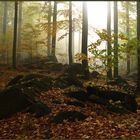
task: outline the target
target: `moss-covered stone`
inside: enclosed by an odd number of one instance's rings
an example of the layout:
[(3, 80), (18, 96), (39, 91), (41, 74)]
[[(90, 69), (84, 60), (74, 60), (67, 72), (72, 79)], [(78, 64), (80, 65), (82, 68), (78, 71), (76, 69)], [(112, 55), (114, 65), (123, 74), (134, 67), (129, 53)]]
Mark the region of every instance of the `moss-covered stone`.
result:
[(122, 103), (118, 101), (116, 102), (110, 103), (107, 105), (107, 109), (112, 112), (119, 114), (130, 114), (131, 112), (123, 106), (122, 107)]
[(82, 66), (82, 64), (80, 63), (73, 63), (67, 67), (66, 72), (67, 73), (72, 76), (76, 75), (77, 74), (83, 74), (84, 72)]
[(87, 118), (87, 116), (80, 112), (76, 111), (62, 111), (60, 112), (52, 119), (51, 120), (52, 123), (61, 123), (65, 120), (71, 121), (72, 122), (77, 121), (75, 120), (81, 121)]
[(26, 75), (20, 75), (11, 80), (8, 84), (8, 86), (11, 86), (16, 85), (21, 86), (26, 88), (30, 88), (35, 90), (36, 89), (43, 90), (47, 90), (52, 88), (52, 86), (53, 78), (51, 77), (40, 74), (28, 74)]
[(55, 99), (52, 101), (52, 103), (57, 104), (61, 104), (62, 103), (61, 100)]
[(41, 102), (37, 101), (39, 102), (37, 102), (32, 105), (31, 105), (27, 111), (28, 112), (32, 113), (32, 115), (33, 113), (35, 117), (41, 117), (50, 113), (51, 111), (51, 109), (46, 105)]
[(57, 63), (51, 62), (53, 63), (48, 63), (48, 66), (47, 66), (50, 71), (61, 71), (63, 68), (63, 64), (61, 63)]
[(24, 82), (22, 82), (22, 86), (23, 85), (27, 87), (31, 87), (32, 88), (42, 90), (40, 91), (51, 89), (52, 87), (52, 81), (51, 83), (50, 79), (44, 79), (46, 78), (42, 79), (34, 79)]
[(65, 103), (68, 105), (72, 105), (81, 107), (85, 107), (86, 106), (82, 103), (78, 101), (69, 101)]
[(115, 103), (115, 101), (119, 101), (120, 100), (123, 106), (124, 107), (130, 111), (135, 112), (137, 111), (137, 107), (138, 107), (135, 97), (135, 95), (129, 94), (123, 92), (108, 90), (93, 86), (91, 87), (92, 86), (88, 86), (87, 89), (87, 94), (89, 95), (93, 95), (93, 94), (99, 97), (100, 98), (102, 98), (106, 100), (113, 100)]
[(100, 97), (93, 94), (91, 96), (90, 94), (88, 98), (90, 102), (100, 104), (105, 105), (109, 102), (103, 98)]
[(28, 95), (28, 89), (26, 89), (26, 94), (25, 91), (21, 87), (17, 86), (13, 86), (8, 88), (7, 88), (0, 93), (0, 119), (2, 119), (10, 116), (25, 109), (29, 106), (33, 104), (34, 103), (34, 99), (33, 97)]
[(67, 75), (63, 75), (63, 76), (57, 78), (55, 81), (53, 86), (55, 87), (64, 88), (68, 87), (74, 84), (70, 81), (70, 79)]
[(8, 82), (7, 87), (10, 86), (14, 85), (19, 83), (24, 76), (25, 75), (18, 75), (12, 79)]
[(80, 101), (88, 101), (89, 96), (85, 93), (87, 92), (81, 91), (74, 91), (76, 92), (65, 93), (63, 94), (69, 97), (74, 98)]

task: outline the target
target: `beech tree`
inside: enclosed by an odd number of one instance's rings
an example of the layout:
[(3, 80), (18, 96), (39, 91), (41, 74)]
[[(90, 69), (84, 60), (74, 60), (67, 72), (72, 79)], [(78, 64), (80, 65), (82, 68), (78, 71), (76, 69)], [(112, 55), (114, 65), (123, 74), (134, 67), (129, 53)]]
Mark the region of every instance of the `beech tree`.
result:
[[(111, 59), (112, 59), (111, 56), (111, 44), (108, 40), (107, 45), (107, 53), (108, 57), (107, 64), (108, 69), (107, 74), (108, 79), (112, 79), (112, 74)], [(107, 2), (107, 30), (108, 36), (111, 36), (111, 3), (109, 2)]]
[(15, 70), (16, 67), (16, 54), (17, 40), (17, 27), (18, 13), (18, 3), (19, 2), (15, 1), (15, 6), (14, 19), (14, 27), (13, 40), (13, 52), (12, 65)]
[[(87, 58), (88, 52), (87, 53), (88, 42), (88, 20), (87, 16), (88, 18), (87, 11), (87, 3), (85, 2), (83, 2), (83, 10), (82, 25), (82, 54), (86, 55)], [(85, 78), (89, 78), (89, 72), (88, 63), (87, 59), (83, 59), (85, 60), (82, 60), (82, 64), (85, 76)]]
[(47, 45), (48, 48), (48, 51), (47, 52), (49, 57), (51, 54), (51, 22), (52, 10), (51, 1), (49, 1), (48, 4), (49, 8), (48, 9), (48, 31), (47, 40), (48, 44), (47, 42), (48, 47)]
[(69, 64), (73, 63), (72, 62), (72, 3), (70, 0), (69, 5), (69, 44), (68, 49), (69, 47), (68, 51), (69, 49), (68, 55), (69, 53)]
[(21, 33), (22, 19), (22, 1), (19, 1), (19, 5), (18, 12), (19, 13), (18, 16), (18, 39), (17, 46), (20, 47), (21, 43)]
[[(138, 0), (137, 2), (137, 38), (139, 42), (140, 40), (140, 3)], [(140, 93), (140, 47), (138, 47), (137, 50), (137, 58), (138, 64), (137, 67), (138, 65), (138, 70), (137, 83), (137, 89)]]
[(7, 1), (4, 1), (3, 4), (4, 4), (3, 15), (3, 44), (5, 44), (6, 35), (7, 25), (7, 16), (8, 6)]
[(114, 39), (114, 77), (118, 77), (118, 6), (117, 1), (114, 1), (114, 34), (116, 35)]
[[(126, 34), (129, 40), (129, 35), (130, 37), (129, 32), (129, 2), (127, 0), (126, 5)], [(130, 56), (131, 55), (127, 54), (127, 74), (131, 73), (130, 72)]]
[(57, 23), (57, 1), (54, 1), (53, 15), (53, 28), (52, 41), (52, 55), (55, 59), (56, 58), (55, 54), (56, 42), (56, 37)]

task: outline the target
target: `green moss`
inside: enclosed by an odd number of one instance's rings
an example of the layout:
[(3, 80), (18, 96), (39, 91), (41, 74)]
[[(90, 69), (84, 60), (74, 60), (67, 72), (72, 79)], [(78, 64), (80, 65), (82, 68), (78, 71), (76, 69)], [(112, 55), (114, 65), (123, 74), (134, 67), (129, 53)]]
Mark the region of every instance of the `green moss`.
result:
[(71, 121), (72, 122), (77, 121), (75, 120), (81, 121), (87, 118), (87, 116), (80, 112), (76, 111), (62, 111), (58, 113), (51, 121), (53, 123), (61, 123), (65, 120)]

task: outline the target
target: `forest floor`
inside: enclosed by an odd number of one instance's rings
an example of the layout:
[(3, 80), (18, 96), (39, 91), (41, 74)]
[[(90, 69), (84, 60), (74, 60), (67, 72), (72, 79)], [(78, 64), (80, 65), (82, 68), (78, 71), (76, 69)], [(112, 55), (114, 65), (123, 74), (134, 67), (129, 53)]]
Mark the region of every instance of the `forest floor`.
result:
[[(54, 138), (77, 139), (88, 138), (95, 139), (109, 139), (116, 138), (129, 139), (133, 138), (136, 139), (140, 138), (140, 109), (137, 110), (137, 113), (125, 114), (121, 115), (109, 111), (102, 105), (90, 103), (86, 103), (84, 107), (75, 106), (66, 104), (67, 101), (74, 101), (74, 99), (64, 96), (64, 92), (68, 90), (74, 90), (75, 87), (69, 87), (64, 89), (56, 88), (45, 92), (41, 92), (38, 97), (42, 102), (52, 109), (52, 112), (48, 115), (43, 116), (39, 118), (34, 117), (31, 113), (20, 112), (6, 119), (0, 120), (0, 139), (9, 139), (7, 138), (16, 139), (35, 139)], [(49, 118), (56, 115), (60, 111), (74, 111), (79, 111), (88, 116), (85, 120), (81, 121), (70, 122), (67, 120), (65, 120), (61, 123), (56, 124), (49, 122)], [(9, 81), (18, 74), (37, 72), (40, 70), (34, 69), (29, 70), (25, 68), (20, 67), (15, 70), (8, 68), (0, 68), (0, 89), (2, 90)], [(61, 73), (50, 73), (53, 75), (58, 75)], [(54, 100), (60, 101), (60, 104), (55, 103)], [(140, 98), (137, 98), (137, 101), (140, 102)]]

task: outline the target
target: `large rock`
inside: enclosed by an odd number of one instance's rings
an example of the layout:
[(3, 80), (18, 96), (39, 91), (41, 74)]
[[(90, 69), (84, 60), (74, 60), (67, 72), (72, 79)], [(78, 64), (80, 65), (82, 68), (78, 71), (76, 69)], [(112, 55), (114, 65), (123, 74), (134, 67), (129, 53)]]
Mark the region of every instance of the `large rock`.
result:
[(81, 90), (82, 91), (78, 91), (72, 92), (64, 93), (64, 95), (69, 97), (74, 98), (80, 101), (84, 101), (84, 102), (89, 100), (89, 98), (88, 94), (85, 93), (87, 92), (85, 92)]
[(65, 74), (61, 76), (56, 79), (55, 80), (53, 87), (54, 86), (55, 87), (64, 88), (74, 85), (79, 87), (83, 87), (82, 82), (76, 77), (71, 76), (67, 74)]
[(21, 111), (26, 110), (26, 108), (30, 107), (30, 111), (33, 112), (35, 112), (37, 117), (39, 117), (46, 114), (50, 112), (50, 110), (48, 107), (41, 103), (36, 103), (35, 98), (36, 94), (41, 92), (35, 92), (39, 90), (36, 89), (43, 90), (47, 90), (52, 88), (52, 78), (47, 76), (36, 74), (29, 74), (27, 75), (19, 75), (12, 79), (7, 85), (5, 90), (1, 91), (0, 96), (0, 119), (4, 118), (9, 117), (9, 116)]
[(19, 86), (21, 85), (25, 87), (28, 87), (41, 90), (47, 90), (52, 88), (52, 86), (53, 78), (51, 77), (40, 74), (29, 74), (25, 75), (19, 75), (14, 78), (10, 81), (9, 82), (7, 85), (7, 87), (15, 85), (19, 85)]
[(116, 102), (109, 103), (107, 106), (107, 109), (112, 112), (114, 112), (118, 114), (130, 114), (131, 113), (128, 109), (124, 107), (120, 101), (116, 101)]
[(82, 66), (82, 64), (80, 63), (72, 63), (71, 66), (70, 64), (66, 70), (66, 74), (67, 73), (72, 76), (75, 76), (77, 74), (83, 74), (84, 72)]
[(48, 68), (50, 72), (53, 71), (59, 71), (63, 70), (63, 65), (64, 64), (60, 63), (55, 62), (57, 63), (53, 62), (50, 62), (46, 63), (47, 70)]
[(50, 113), (51, 111), (51, 109), (46, 105), (41, 102), (39, 102), (39, 101), (35, 103), (28, 108), (27, 112), (32, 113), (30, 114), (34, 114), (34, 116), (38, 118), (39, 117), (41, 117)]
[(120, 76), (117, 77), (112, 80), (109, 80), (107, 83), (111, 85), (115, 85), (124, 86), (129, 86), (128, 82), (123, 78)]
[(28, 90), (27, 88), (26, 90), (21, 87), (17, 86), (13, 86), (4, 90), (0, 93), (0, 119), (2, 119), (10, 116), (25, 109), (29, 106), (33, 104), (34, 103), (34, 99), (33, 96), (29, 96), (31, 95), (27, 93), (32, 91)]
[(76, 111), (62, 111), (58, 113), (51, 121), (53, 123), (61, 123), (65, 120), (71, 121), (72, 122), (77, 121), (75, 120), (81, 121), (87, 118), (87, 116), (80, 112)]
[(69, 101), (65, 103), (68, 105), (79, 106), (80, 107), (84, 107), (86, 106), (82, 103), (78, 101)]
[(134, 112), (138, 112), (137, 111), (138, 106), (135, 98), (135, 95), (129, 94), (122, 92), (109, 90), (103, 89), (99, 87), (91, 86), (93, 87), (89, 86), (87, 88), (87, 92), (90, 97), (92, 94), (97, 96), (102, 99), (109, 100), (117, 101), (121, 101), (122, 105), (127, 109), (130, 111)]
[(7, 87), (10, 86), (14, 85), (20, 82), (20, 80), (25, 76), (23, 75), (18, 75), (12, 79), (8, 82)]

